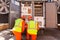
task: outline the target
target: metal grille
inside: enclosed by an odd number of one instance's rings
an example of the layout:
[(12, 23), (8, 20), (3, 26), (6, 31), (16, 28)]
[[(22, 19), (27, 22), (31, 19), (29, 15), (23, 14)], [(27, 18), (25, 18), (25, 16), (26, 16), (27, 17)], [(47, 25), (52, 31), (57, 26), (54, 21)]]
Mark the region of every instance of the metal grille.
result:
[(10, 0), (0, 0), (0, 14), (5, 14), (9, 13), (9, 5), (10, 1), (9, 3)]
[(35, 2), (34, 5), (35, 14), (33, 15), (38, 16), (43, 16), (43, 7), (42, 3), (38, 2)]

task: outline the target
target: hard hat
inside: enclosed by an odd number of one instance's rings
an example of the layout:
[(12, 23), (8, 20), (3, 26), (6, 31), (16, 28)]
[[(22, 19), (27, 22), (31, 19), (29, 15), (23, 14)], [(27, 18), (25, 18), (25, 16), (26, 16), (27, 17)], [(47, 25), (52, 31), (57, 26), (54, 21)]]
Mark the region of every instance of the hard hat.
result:
[(28, 19), (32, 19), (32, 16), (28, 16)]
[(26, 18), (24, 14), (23, 16), (20, 17), (23, 19), (25, 19)]

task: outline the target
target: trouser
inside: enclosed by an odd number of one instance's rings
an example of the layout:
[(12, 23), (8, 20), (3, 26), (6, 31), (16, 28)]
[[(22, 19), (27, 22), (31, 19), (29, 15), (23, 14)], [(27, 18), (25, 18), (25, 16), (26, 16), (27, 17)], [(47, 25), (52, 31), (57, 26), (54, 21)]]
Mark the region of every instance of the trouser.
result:
[(14, 35), (16, 40), (21, 40), (22, 39), (21, 32), (12, 31)]
[(33, 34), (28, 34), (27, 32), (27, 38), (25, 39), (30, 40), (31, 39), (32, 40), (36, 40), (37, 39), (37, 35)]

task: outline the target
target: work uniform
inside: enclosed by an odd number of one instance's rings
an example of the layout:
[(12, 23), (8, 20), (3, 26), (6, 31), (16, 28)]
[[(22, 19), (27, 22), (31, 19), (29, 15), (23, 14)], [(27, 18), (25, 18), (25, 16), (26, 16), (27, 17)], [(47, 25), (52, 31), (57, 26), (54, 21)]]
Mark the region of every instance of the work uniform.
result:
[(37, 36), (38, 28), (38, 23), (32, 20), (31, 19), (28, 23), (27, 32), (27, 40), (29, 40), (29, 39), (31, 35), (31, 39), (33, 40), (36, 40)]
[(23, 20), (19, 18), (20, 19), (16, 19), (15, 22), (15, 24), (12, 31), (16, 39), (17, 40), (21, 40), (22, 36), (22, 34), (21, 34), (24, 30), (24, 21)]

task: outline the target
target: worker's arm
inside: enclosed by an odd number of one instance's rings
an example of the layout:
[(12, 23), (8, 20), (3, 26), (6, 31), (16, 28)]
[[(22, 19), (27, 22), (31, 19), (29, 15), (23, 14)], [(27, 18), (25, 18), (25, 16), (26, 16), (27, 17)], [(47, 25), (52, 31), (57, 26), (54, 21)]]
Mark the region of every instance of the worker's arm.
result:
[(36, 23), (37, 30), (41, 29), (39, 27), (39, 22), (36, 22)]
[(29, 27), (28, 26), (27, 22), (25, 25), (25, 28)]
[(26, 22), (24, 20), (22, 23), (22, 29), (23, 33), (26, 27)]

